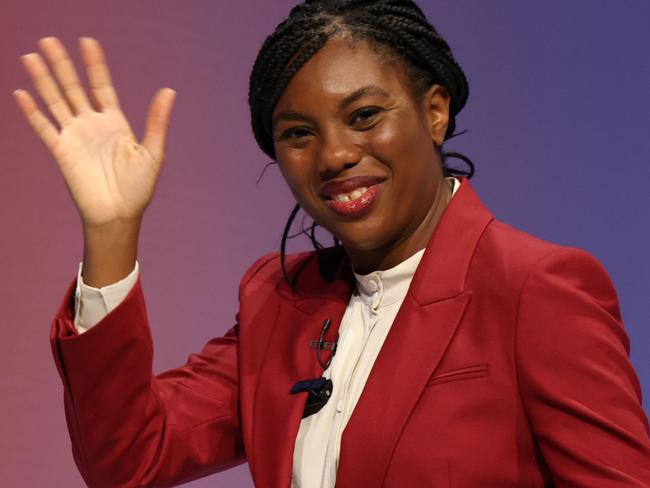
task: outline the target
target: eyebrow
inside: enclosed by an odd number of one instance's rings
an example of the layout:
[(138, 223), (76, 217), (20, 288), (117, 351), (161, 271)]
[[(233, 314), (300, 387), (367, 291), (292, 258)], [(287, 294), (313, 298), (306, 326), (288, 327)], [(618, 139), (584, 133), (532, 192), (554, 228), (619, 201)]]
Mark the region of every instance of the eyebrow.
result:
[[(390, 96), (387, 92), (375, 85), (367, 85), (356, 90), (339, 102), (338, 106), (338, 110), (341, 111), (345, 110), (349, 105), (362, 98), (368, 96), (380, 96), (386, 98)], [(278, 113), (272, 122), (272, 127), (275, 127), (280, 120), (297, 121), (311, 121), (310, 118), (297, 112), (289, 111)]]
[(341, 101), (338, 106), (339, 111), (343, 111), (350, 105), (356, 101), (366, 96), (380, 96), (386, 98), (390, 97), (388, 93), (382, 89), (374, 85), (367, 85), (356, 90)]
[(297, 121), (311, 121), (310, 118), (297, 112), (289, 111), (279, 113), (272, 121), (272, 126), (275, 127), (280, 120)]

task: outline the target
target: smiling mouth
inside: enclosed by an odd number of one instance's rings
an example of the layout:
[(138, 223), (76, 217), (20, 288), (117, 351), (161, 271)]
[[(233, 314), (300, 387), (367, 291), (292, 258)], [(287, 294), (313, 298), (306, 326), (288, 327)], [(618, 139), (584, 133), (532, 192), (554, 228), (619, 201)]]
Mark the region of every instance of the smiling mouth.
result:
[(340, 216), (351, 218), (359, 217), (365, 214), (376, 200), (381, 191), (382, 184), (378, 183), (365, 187), (360, 187), (346, 193), (338, 193), (329, 195), (325, 197), (325, 201), (328, 207)]
[(350, 192), (327, 196), (326, 199), (344, 203), (350, 202), (358, 199), (368, 191), (369, 187), (360, 187)]

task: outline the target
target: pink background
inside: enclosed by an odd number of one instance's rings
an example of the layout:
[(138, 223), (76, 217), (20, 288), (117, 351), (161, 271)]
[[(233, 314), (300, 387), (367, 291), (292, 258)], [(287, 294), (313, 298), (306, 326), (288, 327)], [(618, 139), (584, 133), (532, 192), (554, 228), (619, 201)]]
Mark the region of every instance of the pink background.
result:
[[(0, 276), (0, 487), (84, 486), (72, 459), (63, 413), (61, 385), (52, 362), (48, 339), (50, 321), (67, 285), (74, 278), (82, 249), (79, 220), (55, 164), (16, 109), (10, 92), (19, 87), (33, 91), (18, 56), (35, 50), (38, 38), (54, 34), (62, 39), (78, 62), (77, 37), (93, 36), (103, 43), (126, 115), (140, 138), (149, 98), (159, 86), (169, 86), (179, 91), (169, 136), (167, 162), (154, 200), (148, 211), (141, 236), (140, 261), (156, 350), (156, 372), (179, 365), (208, 339), (225, 331), (233, 322), (237, 307), (237, 284), (246, 267), (259, 255), (278, 248), (281, 231), (293, 202), (276, 167), (270, 167), (260, 184), (255, 183), (268, 159), (256, 148), (250, 131), (246, 101), (249, 71), (260, 44), (294, 3), (287, 0), (251, 0), (246, 2), (157, 0), (94, 2), (78, 0), (0, 0), (0, 230)], [(471, 131), (449, 145), (468, 154), (477, 164), (476, 188), (497, 217), (541, 237), (587, 249), (605, 264), (617, 286), (632, 346), (632, 358), (646, 395), (650, 394), (650, 299), (648, 194), (650, 149), (647, 118), (650, 111), (649, 3), (643, 0), (615, 2), (578, 0), (538, 2), (462, 0), (420, 1), (432, 22), (448, 40), (469, 77), (471, 95), (457, 127)], [(194, 483), (190, 486), (252, 486), (246, 465)]]

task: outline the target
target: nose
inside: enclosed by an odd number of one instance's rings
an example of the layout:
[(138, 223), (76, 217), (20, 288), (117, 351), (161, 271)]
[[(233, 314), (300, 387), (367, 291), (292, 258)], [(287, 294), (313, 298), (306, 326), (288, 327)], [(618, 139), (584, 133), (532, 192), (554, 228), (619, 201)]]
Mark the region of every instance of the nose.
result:
[(343, 135), (330, 133), (322, 138), (321, 145), (318, 155), (317, 168), (320, 173), (325, 177), (335, 175), (358, 164), (362, 156), (361, 149)]

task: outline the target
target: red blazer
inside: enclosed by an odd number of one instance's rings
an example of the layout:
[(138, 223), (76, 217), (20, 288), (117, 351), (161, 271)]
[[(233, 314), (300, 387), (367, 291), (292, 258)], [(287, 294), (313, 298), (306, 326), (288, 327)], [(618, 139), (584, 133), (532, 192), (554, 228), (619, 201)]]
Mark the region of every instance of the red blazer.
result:
[[(642, 409), (640, 385), (628, 358), (629, 343), (621, 321), (616, 295), (607, 274), (594, 258), (582, 251), (546, 243), (495, 220), (478, 199), (469, 183), (464, 180), (432, 237), (341, 441), (337, 488), (408, 487), (650, 487), (650, 445), (647, 419)], [(291, 257), (290, 267), (304, 266), (297, 295), (284, 282), (277, 253), (258, 259), (241, 280), (238, 324), (223, 337), (213, 339), (183, 367), (152, 376), (152, 344), (140, 282), (122, 304), (87, 333), (77, 336), (72, 326), (72, 284), (54, 321), (51, 337), (53, 352), (65, 389), (65, 406), (75, 462), (90, 487), (167, 486), (222, 470), (247, 460), (257, 487), (290, 487), (293, 448), (307, 394), (289, 395), (295, 381), (319, 376), (323, 372), (307, 342), (318, 338), (324, 318), (333, 321), (327, 340), (333, 339), (351, 294), (349, 267), (345, 262), (329, 281), (319, 274), (319, 264), (331, 267), (307, 254)]]

